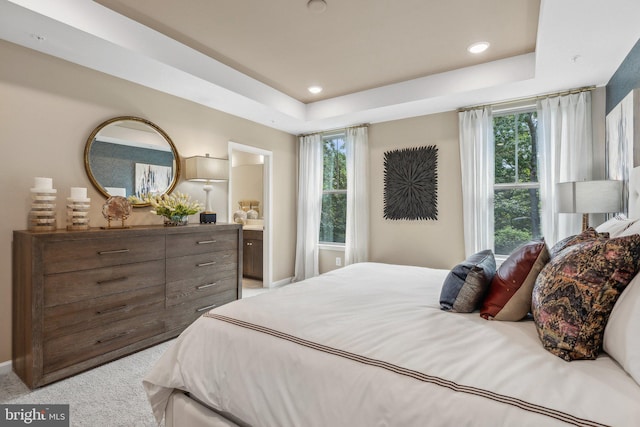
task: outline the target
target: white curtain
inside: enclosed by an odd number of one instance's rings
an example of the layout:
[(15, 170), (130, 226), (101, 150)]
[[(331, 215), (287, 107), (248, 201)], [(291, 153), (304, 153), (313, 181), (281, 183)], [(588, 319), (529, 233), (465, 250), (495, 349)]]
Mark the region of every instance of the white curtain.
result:
[(460, 112), (459, 115), (460, 151), (462, 178), (463, 211), (465, 254), (469, 256), (481, 250), (493, 248), (494, 222), (493, 195), (494, 173), (494, 155), (493, 122), (491, 107)]
[(368, 261), (369, 231), (369, 171), (368, 130), (366, 126), (347, 129), (345, 142), (346, 156), (347, 188), (345, 259), (345, 265)]
[(581, 93), (542, 99), (537, 102), (538, 118), (537, 128), (540, 178), (541, 216), (542, 233), (549, 247), (566, 236), (581, 233), (581, 214), (559, 213), (556, 189), (556, 184), (562, 182), (579, 181), (591, 179), (592, 167), (591, 93), (586, 91)]
[(318, 275), (318, 243), (322, 201), (323, 153), (322, 138), (320, 134), (299, 137), (298, 186), (297, 209), (297, 236), (294, 281), (300, 281)]

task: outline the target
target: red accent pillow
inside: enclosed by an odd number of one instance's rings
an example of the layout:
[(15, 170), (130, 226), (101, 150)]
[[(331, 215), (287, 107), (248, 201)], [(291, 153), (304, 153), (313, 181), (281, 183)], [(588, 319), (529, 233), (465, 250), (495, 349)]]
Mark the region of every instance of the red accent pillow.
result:
[(484, 300), (480, 313), (483, 318), (510, 321), (518, 321), (526, 317), (531, 309), (532, 292), (537, 276), (550, 259), (549, 254), (544, 240), (529, 242), (516, 249), (502, 264), (498, 269), (491, 283), (488, 294)]

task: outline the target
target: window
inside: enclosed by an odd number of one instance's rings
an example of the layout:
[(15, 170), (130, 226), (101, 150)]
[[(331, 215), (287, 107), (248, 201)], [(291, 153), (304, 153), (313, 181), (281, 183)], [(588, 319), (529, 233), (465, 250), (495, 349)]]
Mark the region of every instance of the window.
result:
[(323, 184), (322, 207), (319, 243), (345, 244), (346, 216), (346, 206), (347, 188), (346, 165), (345, 134), (324, 135), (323, 140)]
[(493, 123), (494, 131), (495, 155), (494, 210), (494, 252), (498, 255), (508, 255), (516, 248), (527, 241), (541, 237), (540, 216), (540, 201), (538, 175), (536, 130), (537, 126), (537, 114), (535, 110), (511, 112), (500, 115), (494, 115)]

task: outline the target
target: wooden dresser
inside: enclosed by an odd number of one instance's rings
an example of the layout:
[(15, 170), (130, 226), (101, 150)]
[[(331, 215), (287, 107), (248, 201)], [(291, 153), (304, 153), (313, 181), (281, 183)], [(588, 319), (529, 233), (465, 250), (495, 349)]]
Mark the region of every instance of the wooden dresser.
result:
[(13, 231), (13, 369), (29, 387), (34, 388), (72, 375), (176, 336), (203, 313), (214, 307), (241, 298), (242, 280), (242, 228), (234, 224), (199, 224), (180, 227), (153, 226), (106, 230), (38, 232)]

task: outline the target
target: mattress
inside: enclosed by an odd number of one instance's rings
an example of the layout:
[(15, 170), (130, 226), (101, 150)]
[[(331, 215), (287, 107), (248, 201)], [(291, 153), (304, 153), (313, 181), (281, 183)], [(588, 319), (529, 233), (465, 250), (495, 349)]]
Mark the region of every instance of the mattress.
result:
[(257, 426), (431, 426), (472, 425), (477, 426), (516, 425), (520, 426), (563, 425), (636, 425), (640, 417), (640, 387), (605, 353), (596, 360), (567, 362), (543, 350), (532, 321), (504, 322), (482, 320), (478, 313), (464, 314), (439, 310), (440, 289), (448, 270), (372, 263), (361, 263), (214, 309), (189, 326), (161, 358), (143, 382), (156, 417), (160, 422), (173, 389), (184, 390), (201, 402), (242, 424)]

